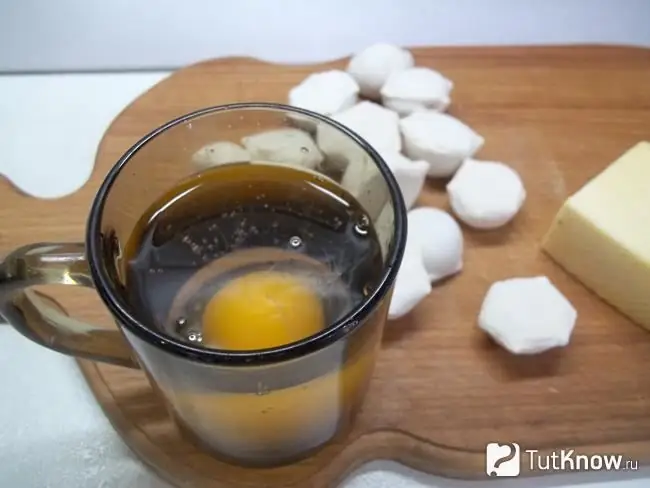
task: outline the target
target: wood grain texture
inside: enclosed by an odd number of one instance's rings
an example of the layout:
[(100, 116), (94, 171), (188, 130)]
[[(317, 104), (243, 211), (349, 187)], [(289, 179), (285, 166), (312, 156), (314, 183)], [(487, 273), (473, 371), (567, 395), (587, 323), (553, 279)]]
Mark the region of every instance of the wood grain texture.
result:
[[(484, 476), (484, 449), (487, 441), (519, 442), (523, 448), (549, 451), (569, 446), (585, 452), (618, 452), (647, 464), (650, 460), (650, 375), (646, 374), (650, 351), (650, 335), (599, 300), (540, 252), (539, 243), (564, 199), (636, 142), (650, 137), (650, 50), (586, 46), (542, 48), (414, 48), (417, 64), (437, 68), (455, 82), (450, 112), (472, 126), (487, 139), (478, 157), (509, 162), (520, 172), (530, 194), (523, 210), (509, 227), (493, 232), (466, 231), (465, 268), (460, 275), (435, 287), (433, 292), (408, 318), (387, 325), (381, 355), (365, 406), (351, 434), (309, 459), (291, 466), (264, 470), (246, 470), (220, 463), (181, 438), (140, 372), (80, 361), (88, 381), (113, 425), (135, 452), (165, 478), (182, 487), (333, 486), (366, 461), (381, 458), (393, 459), (420, 470), (452, 477), (473, 478)], [(116, 118), (101, 142), (92, 178), (78, 193), (56, 201), (42, 202), (19, 194), (2, 181), (0, 215), (0, 246), (3, 252), (32, 240), (82, 240), (87, 208), (104, 174), (128, 147), (147, 132), (171, 118), (201, 107), (235, 101), (285, 101), (287, 90), (311, 72), (344, 66), (345, 60), (310, 66), (275, 66), (243, 57), (204, 62), (178, 71), (132, 103)], [(483, 296), (493, 281), (514, 276), (546, 274), (575, 305), (580, 315), (569, 347), (532, 357), (513, 357), (487, 339), (476, 327), (476, 318)], [(107, 314), (90, 291), (49, 289), (74, 315), (111, 325)], [(448, 207), (442, 184), (429, 183), (418, 204)]]

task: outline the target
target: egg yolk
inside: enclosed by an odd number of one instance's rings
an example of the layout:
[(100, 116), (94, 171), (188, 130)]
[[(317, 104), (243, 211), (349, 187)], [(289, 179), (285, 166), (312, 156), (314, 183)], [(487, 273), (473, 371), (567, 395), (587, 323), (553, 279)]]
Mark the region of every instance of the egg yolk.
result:
[(202, 318), (203, 333), (203, 345), (232, 350), (249, 350), (270, 348), (294, 342), (309, 336), (324, 328), (325, 320), (322, 304), (316, 293), (298, 277), (284, 272), (264, 271), (254, 272), (233, 280), (226, 285), (213, 296), (205, 307)]

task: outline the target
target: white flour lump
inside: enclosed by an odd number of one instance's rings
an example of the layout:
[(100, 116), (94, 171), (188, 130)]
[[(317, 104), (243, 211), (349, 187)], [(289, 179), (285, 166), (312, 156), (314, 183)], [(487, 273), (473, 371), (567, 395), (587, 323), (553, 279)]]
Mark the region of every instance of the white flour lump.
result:
[[(385, 185), (384, 180), (376, 165), (368, 156), (347, 166), (340, 185), (347, 190), (355, 197), (365, 199), (364, 205), (371, 205), (369, 210), (373, 216), (378, 205), (383, 206), (388, 197), (388, 193), (380, 190)], [(411, 208), (417, 199), (423, 187), (429, 165), (423, 161), (411, 161), (397, 152), (383, 154), (385, 163), (393, 174), (401, 191), (407, 209)], [(377, 196), (373, 197), (374, 192)]]
[(234, 142), (226, 141), (217, 141), (204, 146), (195, 152), (191, 159), (194, 164), (200, 169), (204, 169), (223, 164), (241, 162), (246, 162), (250, 161), (250, 155), (244, 148)]
[(331, 70), (323, 72), (311, 74), (300, 83), (289, 91), (288, 100), (290, 105), (309, 110), (328, 116), (337, 113), (354, 105), (357, 101), (359, 90), (357, 82), (347, 72), (339, 70)]
[(393, 292), (389, 306), (388, 319), (392, 320), (400, 318), (408, 314), (423, 299), (431, 292), (431, 285), (421, 260), (417, 253), (417, 250), (413, 249), (410, 253), (408, 249), (404, 256), (395, 281)]
[[(355, 132), (379, 152), (385, 151), (396, 152), (401, 151), (401, 137), (399, 127), (399, 116), (394, 112), (386, 109), (375, 103), (367, 101), (363, 101), (350, 108), (332, 116), (332, 118)], [(316, 140), (320, 149), (327, 157), (328, 164), (334, 169), (344, 169), (350, 161), (357, 157), (359, 153), (359, 146), (339, 131), (325, 124), (319, 124), (316, 133)]]
[(493, 229), (503, 226), (508, 222), (519, 212), (526, 198), (526, 191), (520, 177), (516, 171), (503, 163), (488, 161), (479, 161), (470, 159), (464, 162), (447, 186), (450, 203), (455, 215), (469, 226), (480, 229)]
[(427, 162), (423, 161), (412, 161), (398, 152), (386, 152), (381, 154), (395, 178), (401, 191), (407, 210), (411, 208), (415, 203), (424, 185), (429, 166)]
[(388, 108), (397, 112), (401, 115), (408, 115), (417, 111), (428, 109), (438, 111), (445, 111), (451, 102), (450, 95), (454, 84), (437, 71), (424, 67), (414, 67), (408, 69), (396, 71), (390, 74), (380, 91), (383, 105)]
[(252, 135), (243, 138), (242, 143), (250, 155), (251, 160), (266, 162), (275, 162), (301, 166), (308, 169), (316, 169), (323, 160), (323, 156), (310, 135), (305, 131), (294, 128), (282, 128)]
[(537, 354), (552, 348), (566, 346), (569, 342), (577, 317), (577, 311), (564, 295), (544, 276), (526, 278), (512, 278), (494, 283), (488, 291), (482, 305), (478, 319), (478, 326), (487, 333), (499, 344), (513, 354)]
[(363, 101), (350, 108), (333, 116), (334, 119), (351, 129), (359, 135), (378, 151), (400, 151), (402, 143), (399, 127), (399, 116), (394, 112), (385, 108), (378, 104), (368, 101)]
[(443, 210), (431, 207), (420, 207), (409, 211), (408, 216), (408, 226), (407, 247), (416, 249), (420, 254), (422, 262), (430, 282), (436, 282), (460, 272), (463, 267), (463, 237), (460, 227), (453, 217)]
[[(341, 181), (341, 186), (362, 202), (372, 217), (377, 216), (382, 209), (388, 199), (387, 190), (383, 191), (385, 184), (383, 177), (373, 160), (365, 154), (362, 158), (347, 166)], [(383, 158), (396, 180), (402, 194), (407, 210), (412, 207), (420, 193), (425, 181), (428, 164), (422, 161), (411, 161), (398, 152), (384, 153)]]
[(387, 256), (390, 243), (392, 239), (394, 219), (394, 210), (392, 202), (387, 202), (382, 209), (378, 217), (374, 222), (375, 229), (377, 234), (383, 258)]
[(451, 216), (442, 210), (430, 207), (422, 207), (409, 211), (408, 216), (408, 231), (407, 242), (404, 257), (395, 282), (393, 295), (389, 308), (389, 320), (404, 316), (417, 306), (431, 291), (431, 284), (458, 273), (463, 268), (463, 237), (459, 226)]
[(400, 121), (400, 127), (404, 142), (404, 151), (407, 157), (416, 160), (425, 160), (430, 164), (428, 175), (434, 177), (448, 177), (454, 174), (464, 160), (473, 156), (484, 145), (484, 138), (459, 120), (447, 114), (430, 111), (425, 111), (412, 114)]
[(354, 164), (350, 164), (346, 169), (341, 180), (341, 186), (353, 195), (364, 208), (372, 220), (377, 219), (389, 199), (389, 194), (382, 175), (369, 155), (363, 154), (359, 158), (354, 160)]
[(347, 71), (357, 82), (360, 88), (360, 94), (365, 97), (372, 99), (378, 99), (381, 97), (380, 90), (387, 80), (391, 73), (413, 67), (415, 62), (413, 56), (409, 51), (388, 43), (376, 43), (353, 55), (347, 67)]

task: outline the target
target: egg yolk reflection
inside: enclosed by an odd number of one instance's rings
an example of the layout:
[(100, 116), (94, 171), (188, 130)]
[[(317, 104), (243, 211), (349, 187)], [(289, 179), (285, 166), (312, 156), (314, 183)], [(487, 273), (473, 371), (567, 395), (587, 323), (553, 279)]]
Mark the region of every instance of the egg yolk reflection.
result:
[(231, 281), (215, 294), (205, 307), (202, 318), (203, 336), (203, 344), (210, 347), (233, 350), (249, 350), (271, 348), (291, 343), (307, 337), (323, 329), (325, 325), (323, 306), (317, 294), (301, 279), (288, 273), (272, 271), (260, 271), (251, 273)]
[[(211, 393), (186, 391), (174, 393), (174, 405), (179, 419), (206, 443), (219, 451), (241, 458), (263, 462), (273, 456), (280, 458), (291, 457), (316, 447), (332, 438), (341, 426), (345, 426), (360, 403), (370, 378), (380, 336), (367, 337), (367, 343), (351, 357), (341, 357), (342, 363), (331, 371), (304, 383), (263, 392), (235, 393), (215, 391)], [(212, 297), (204, 309), (202, 319), (204, 345), (231, 350), (248, 350), (274, 347), (300, 340), (326, 327), (324, 310), (319, 296), (303, 278), (284, 272), (264, 271), (254, 272), (229, 282)]]

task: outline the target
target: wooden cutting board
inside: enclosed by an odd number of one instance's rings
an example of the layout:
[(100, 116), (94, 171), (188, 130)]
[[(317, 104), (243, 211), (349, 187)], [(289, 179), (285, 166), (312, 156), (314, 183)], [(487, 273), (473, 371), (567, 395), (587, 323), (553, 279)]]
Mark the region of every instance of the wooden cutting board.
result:
[[(180, 438), (141, 372), (81, 361), (82, 370), (104, 411), (127, 444), (161, 476), (181, 487), (331, 486), (362, 464), (377, 458), (393, 459), (420, 470), (452, 477), (484, 478), (484, 450), (487, 442), (520, 442), (521, 448), (548, 452), (569, 447), (584, 453), (617, 452), (646, 464), (650, 461), (650, 334), (623, 318), (541, 254), (538, 243), (564, 199), (638, 140), (650, 139), (650, 51), (630, 48), (596, 47), (521, 48), (414, 48), (417, 64), (437, 68), (455, 82), (451, 112), (487, 138), (479, 157), (509, 162), (520, 172), (530, 195), (522, 212), (509, 227), (488, 233), (465, 229), (465, 268), (460, 275), (440, 285), (409, 317), (388, 325), (372, 386), (354, 430), (344, 439), (298, 465), (266, 470), (247, 470), (220, 463)], [(210, 60), (178, 71), (133, 102), (115, 119), (101, 142), (91, 180), (76, 194), (54, 201), (39, 201), (16, 193), (7, 182), (0, 182), (0, 249), (2, 253), (33, 240), (81, 240), (88, 206), (104, 174), (125, 150), (141, 136), (167, 120), (200, 107), (236, 101), (286, 101), (287, 90), (310, 73), (344, 66), (345, 60), (311, 66), (278, 66), (246, 58)], [(545, 274), (570, 298), (580, 315), (570, 347), (533, 357), (513, 357), (494, 344), (476, 328), (476, 314), (491, 282), (508, 277)], [(92, 291), (57, 288), (51, 291), (75, 315), (111, 326), (109, 317)], [(418, 204), (448, 207), (442, 185), (430, 182)]]

